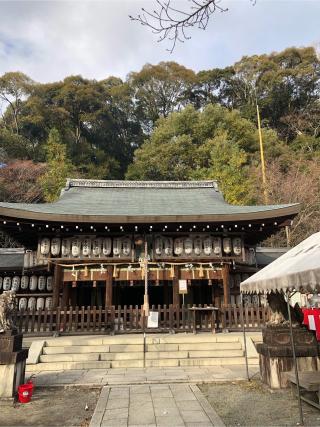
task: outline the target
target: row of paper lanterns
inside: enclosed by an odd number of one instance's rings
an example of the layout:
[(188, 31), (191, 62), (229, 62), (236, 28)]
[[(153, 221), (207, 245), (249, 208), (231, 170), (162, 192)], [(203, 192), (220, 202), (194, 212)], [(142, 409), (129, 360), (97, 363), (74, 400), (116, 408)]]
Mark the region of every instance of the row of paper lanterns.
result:
[[(132, 251), (133, 243), (129, 237), (116, 237), (96, 238), (92, 239), (88, 237), (82, 238), (78, 237), (62, 239), (58, 238), (54, 238), (50, 239), (46, 237), (40, 240), (40, 252), (42, 256), (54, 256), (70, 257), (91, 256), (96, 257), (112, 255), (116, 257), (129, 257)], [(233, 254), (240, 257), (242, 250), (242, 240), (238, 237), (233, 238), (227, 237), (213, 237), (209, 235), (204, 237), (199, 236), (193, 237), (179, 237), (174, 239), (169, 237), (157, 236), (155, 238), (153, 247), (155, 256), (187, 256), (195, 255), (216, 256), (229, 255)]]
[(23, 297), (18, 299), (18, 307), (19, 311), (28, 309), (31, 310), (36, 310), (51, 309), (52, 307), (52, 297), (48, 297), (46, 298), (42, 297), (38, 297), (38, 298), (33, 297), (25, 298), (27, 297)]
[(0, 290), (2, 289), (5, 291), (12, 290), (18, 293), (19, 289), (24, 290), (37, 291), (35, 290), (43, 291), (48, 290), (46, 291), (51, 292), (53, 287), (52, 280), (53, 282), (53, 276), (39, 276), (33, 275), (29, 277), (28, 275), (18, 276), (17, 275), (12, 277), (8, 276), (4, 277), (0, 277)]

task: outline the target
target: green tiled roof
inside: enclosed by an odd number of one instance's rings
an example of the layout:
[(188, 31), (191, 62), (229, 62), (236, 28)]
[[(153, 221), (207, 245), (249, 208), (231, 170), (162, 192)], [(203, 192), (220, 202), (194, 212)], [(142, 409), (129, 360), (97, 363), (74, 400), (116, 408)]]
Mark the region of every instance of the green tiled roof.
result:
[(48, 220), (53, 216), (74, 217), (78, 220), (83, 220), (87, 217), (113, 218), (120, 217), (130, 218), (145, 217), (163, 217), (182, 218), (193, 217), (193, 220), (200, 220), (199, 216), (232, 217), (240, 215), (251, 216), (267, 214), (268, 217), (277, 216), (284, 216), (290, 213), (294, 215), (298, 210), (298, 205), (243, 206), (229, 205), (223, 198), (215, 181), (166, 182), (142, 181), (105, 181), (83, 180), (68, 180), (67, 185), (58, 201), (53, 203), (34, 204), (16, 203), (0, 203), (0, 215), (7, 216), (13, 209), (16, 217), (23, 215), (22, 217), (36, 217), (43, 216)]

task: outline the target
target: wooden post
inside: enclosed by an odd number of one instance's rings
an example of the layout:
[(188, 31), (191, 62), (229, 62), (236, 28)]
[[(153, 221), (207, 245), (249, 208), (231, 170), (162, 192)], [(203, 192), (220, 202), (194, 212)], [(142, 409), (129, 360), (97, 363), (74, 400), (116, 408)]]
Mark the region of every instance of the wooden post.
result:
[(112, 305), (112, 287), (113, 277), (112, 279), (113, 271), (113, 267), (111, 266), (107, 266), (107, 275), (106, 284), (105, 303), (105, 307), (111, 307)]
[(62, 307), (66, 307), (69, 306), (69, 293), (70, 289), (69, 284), (68, 282), (62, 282), (63, 289), (62, 290), (62, 298), (61, 305)]
[(222, 269), (223, 290), (223, 301), (224, 305), (228, 305), (230, 301), (230, 296), (229, 277), (230, 273), (229, 272), (229, 265), (225, 264)]
[(173, 279), (173, 306), (180, 306), (180, 302), (179, 287), (179, 270), (177, 266), (174, 266), (174, 273), (175, 275)]
[(54, 269), (53, 284), (53, 295), (52, 300), (53, 308), (56, 308), (59, 304), (60, 282), (61, 284), (62, 279), (63, 271), (62, 267), (58, 265), (55, 265)]

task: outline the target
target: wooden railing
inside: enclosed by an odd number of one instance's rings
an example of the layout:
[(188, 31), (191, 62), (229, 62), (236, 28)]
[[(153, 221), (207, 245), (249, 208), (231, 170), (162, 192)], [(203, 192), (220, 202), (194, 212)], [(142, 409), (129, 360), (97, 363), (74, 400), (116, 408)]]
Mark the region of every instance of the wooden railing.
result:
[[(193, 312), (189, 310), (190, 306), (177, 307), (172, 305), (166, 306), (151, 306), (152, 311), (158, 312), (158, 328), (147, 328), (147, 320), (139, 306), (111, 307), (107, 309), (100, 307), (69, 307), (52, 309), (16, 311), (14, 321), (20, 333), (35, 335), (50, 335), (55, 333), (66, 334), (91, 334), (108, 333), (151, 332), (193, 332)], [(230, 305), (220, 309), (218, 316), (214, 316), (215, 328), (222, 330), (237, 331), (242, 330), (243, 326), (250, 330), (259, 330), (264, 323), (269, 320), (269, 307), (248, 306), (244, 308)], [(197, 318), (197, 328), (206, 331), (211, 330), (212, 315), (205, 315)]]

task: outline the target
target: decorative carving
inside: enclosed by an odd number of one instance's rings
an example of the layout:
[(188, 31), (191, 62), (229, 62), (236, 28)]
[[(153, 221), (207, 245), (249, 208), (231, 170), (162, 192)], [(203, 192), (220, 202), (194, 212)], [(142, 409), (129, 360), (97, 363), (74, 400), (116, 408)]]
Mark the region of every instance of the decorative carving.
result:
[(13, 313), (16, 307), (15, 292), (11, 290), (9, 291), (4, 291), (0, 296), (0, 333), (2, 333), (9, 330), (14, 330), (15, 328), (13, 321)]

